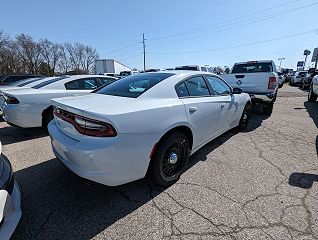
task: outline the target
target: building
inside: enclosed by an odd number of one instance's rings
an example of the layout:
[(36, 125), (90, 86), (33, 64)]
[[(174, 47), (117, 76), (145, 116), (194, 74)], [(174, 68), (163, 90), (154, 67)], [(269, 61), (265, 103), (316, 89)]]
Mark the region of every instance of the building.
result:
[(128, 67), (124, 65), (113, 59), (100, 59), (95, 61), (95, 70), (96, 74), (106, 74), (104, 73), (113, 74), (120, 74), (120, 72), (125, 71), (131, 71), (131, 68)]

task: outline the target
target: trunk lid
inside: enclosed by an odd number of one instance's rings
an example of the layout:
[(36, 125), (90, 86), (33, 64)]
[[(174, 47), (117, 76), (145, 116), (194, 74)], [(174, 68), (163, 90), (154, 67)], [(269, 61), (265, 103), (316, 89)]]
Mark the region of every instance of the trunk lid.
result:
[[(88, 95), (73, 97), (67, 97), (55, 99), (52, 99), (52, 105), (73, 114), (79, 115), (79, 116), (91, 118), (95, 120), (104, 121), (112, 123), (109, 119), (105, 119), (105, 116), (102, 117), (98, 114), (92, 116), (92, 115), (87, 112), (94, 109), (103, 109), (108, 108), (102, 111), (107, 115), (112, 113), (116, 110), (124, 108), (127, 104), (132, 102), (137, 100), (136, 99), (123, 97), (114, 96), (98, 94), (88, 94)], [(74, 139), (78, 139), (82, 134), (78, 132), (72, 124), (58, 117), (54, 116), (58, 129), (68, 136)]]

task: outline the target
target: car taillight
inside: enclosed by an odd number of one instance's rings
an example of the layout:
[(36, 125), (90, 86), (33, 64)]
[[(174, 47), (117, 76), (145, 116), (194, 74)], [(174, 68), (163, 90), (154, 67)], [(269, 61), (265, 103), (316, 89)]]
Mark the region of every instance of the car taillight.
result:
[(19, 103), (18, 99), (15, 98), (10, 96), (5, 96), (5, 102), (8, 104), (18, 104)]
[(269, 77), (268, 88), (269, 89), (275, 89), (276, 85), (277, 85), (276, 82), (277, 81), (276, 77)]
[(77, 115), (67, 111), (54, 107), (54, 115), (72, 124), (78, 132), (82, 133), (83, 135), (99, 137), (112, 137), (117, 136), (117, 132), (111, 124), (104, 122), (92, 119)]

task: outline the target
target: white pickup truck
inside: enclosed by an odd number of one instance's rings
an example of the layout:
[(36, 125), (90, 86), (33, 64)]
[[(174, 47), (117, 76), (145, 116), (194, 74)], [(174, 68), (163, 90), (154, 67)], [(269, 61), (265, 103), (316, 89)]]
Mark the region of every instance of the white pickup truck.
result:
[(249, 94), (254, 104), (261, 105), (263, 106), (263, 114), (271, 115), (273, 109), (273, 105), (276, 99), (279, 82), (276, 67), (273, 61), (269, 60), (265, 60), (263, 61), (255, 61), (243, 62), (235, 63), (231, 71), (231, 74), (225, 74), (221, 77), (230, 85), (234, 88), (241, 88), (245, 92)]

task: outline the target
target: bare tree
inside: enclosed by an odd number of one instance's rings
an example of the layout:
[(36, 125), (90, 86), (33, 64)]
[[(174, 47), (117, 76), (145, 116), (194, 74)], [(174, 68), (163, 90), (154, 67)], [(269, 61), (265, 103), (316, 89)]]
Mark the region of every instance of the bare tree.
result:
[(55, 74), (55, 70), (59, 59), (60, 59), (62, 54), (61, 49), (61, 45), (56, 43), (54, 43), (46, 39), (42, 40), (41, 39), (39, 43), (40, 49), (40, 51), (44, 61), (45, 65), (42, 64), (42, 67), (45, 66), (44, 71), (46, 71), (45, 75), (52, 76)]
[(38, 69), (41, 63), (43, 58), (42, 57), (39, 44), (33, 40), (31, 36), (23, 34), (21, 34), (16, 37), (16, 41), (13, 45), (14, 50), (18, 52), (17, 53), (26, 66), (29, 73), (33, 73), (36, 74), (38, 73)]
[(81, 64), (82, 68), (86, 73), (90, 73), (94, 72), (95, 62), (96, 60), (99, 56), (95, 48), (89, 46), (85, 46), (84, 53), (81, 59)]

